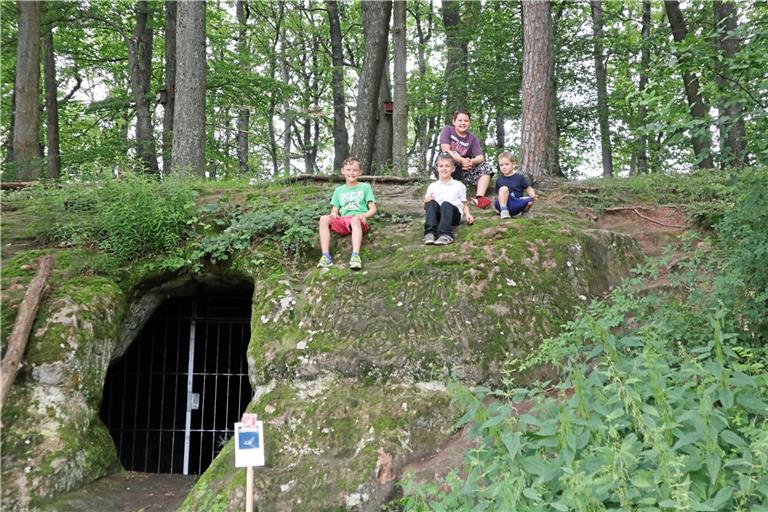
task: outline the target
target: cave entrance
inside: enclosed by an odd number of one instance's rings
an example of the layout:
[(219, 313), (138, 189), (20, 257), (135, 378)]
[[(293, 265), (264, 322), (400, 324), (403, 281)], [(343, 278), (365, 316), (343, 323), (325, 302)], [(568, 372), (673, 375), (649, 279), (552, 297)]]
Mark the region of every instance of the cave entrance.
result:
[(156, 473), (202, 474), (233, 433), (233, 423), (239, 420), (253, 395), (248, 378), (246, 351), (250, 336), (250, 319), (253, 288), (248, 289), (209, 289), (198, 292), (194, 297), (172, 298), (160, 306), (125, 353), (108, 370), (100, 415), (113, 437), (122, 464), (127, 470)]

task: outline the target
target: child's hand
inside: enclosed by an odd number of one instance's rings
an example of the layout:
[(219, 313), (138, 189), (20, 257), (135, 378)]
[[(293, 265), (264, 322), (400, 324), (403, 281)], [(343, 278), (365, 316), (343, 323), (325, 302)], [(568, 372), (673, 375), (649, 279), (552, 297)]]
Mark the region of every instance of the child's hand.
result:
[(426, 208), (426, 204), (434, 200), (434, 196), (432, 192), (429, 193), (429, 194), (425, 196), (424, 201), (424, 205)]
[(471, 213), (468, 213), (466, 216), (466, 221), (468, 225), (470, 225), (474, 223), (474, 218)]
[(330, 214), (330, 218), (334, 219), (339, 218), (339, 214), (336, 212), (331, 212)]

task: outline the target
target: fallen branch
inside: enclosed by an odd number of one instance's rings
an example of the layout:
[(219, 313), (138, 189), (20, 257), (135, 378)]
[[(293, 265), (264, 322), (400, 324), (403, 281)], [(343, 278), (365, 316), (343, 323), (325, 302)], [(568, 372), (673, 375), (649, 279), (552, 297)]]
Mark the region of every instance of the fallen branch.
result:
[(643, 215), (636, 209), (633, 209), (634, 213), (640, 217), (648, 221), (662, 226), (679, 229), (683, 229), (686, 227), (685, 226), (669, 224), (661, 222)]
[(576, 195), (568, 193), (561, 195), (558, 201), (562, 201), (564, 198), (568, 197), (577, 198), (575, 199), (589, 198), (597, 200), (599, 197), (595, 195), (591, 194), (584, 194)]
[(0, 411), (1, 411), (7, 394), (22, 363), (23, 356), (27, 345), (28, 339), (36, 313), (42, 297), (47, 287), (47, 280), (51, 273), (53, 265), (53, 256), (49, 255), (41, 258), (38, 263), (38, 271), (29, 286), (22, 302), (11, 333), (8, 339), (7, 346), (8, 347), (0, 368)]
[[(345, 178), (341, 175), (315, 175), (303, 174), (301, 175), (293, 176), (279, 179), (272, 182), (277, 184), (290, 183), (305, 181), (314, 182), (318, 182), (345, 183)], [(368, 182), (398, 184), (409, 184), (418, 183), (425, 180), (421, 177), (378, 176), (370, 175), (359, 176), (358, 180), (364, 182)]]
[(18, 190), (38, 184), (40, 182), (34, 181), (28, 182), (4, 182), (0, 183), (0, 190)]

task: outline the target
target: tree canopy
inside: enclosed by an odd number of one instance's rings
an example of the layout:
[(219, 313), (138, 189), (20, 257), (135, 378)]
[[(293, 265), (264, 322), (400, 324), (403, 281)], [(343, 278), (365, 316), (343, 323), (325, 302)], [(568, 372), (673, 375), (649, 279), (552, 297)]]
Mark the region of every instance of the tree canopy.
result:
[[(490, 159), (503, 149), (521, 153), (524, 75), (523, 2), (407, 0), (405, 20), (406, 50), (394, 52), (394, 15), (375, 16), (358, 2), (292, 0), (282, 2), (206, 1), (203, 33), (177, 40), (188, 28), (170, 2), (117, 0), (110, 2), (4, 2), (0, 4), (2, 29), (1, 89), (2, 181), (55, 176), (57, 163), (46, 170), (46, 162), (60, 160), (62, 177), (83, 177), (102, 172), (114, 174), (130, 169), (170, 174), (170, 141), (191, 123), (204, 145), (204, 156), (195, 157), (197, 171), (213, 178), (244, 175), (263, 179), (300, 173), (329, 173), (348, 147), (374, 147), (370, 172), (406, 172), (402, 165), (392, 166), (392, 117), (398, 129), (395, 145), (401, 149), (405, 125), (407, 173), (425, 174), (437, 147), (436, 138), (447, 113), (464, 106), (472, 112), (472, 126)], [(533, 112), (533, 127), (555, 124), (547, 140), (547, 174), (600, 174), (608, 157), (616, 175), (768, 162), (768, 79), (768, 8), (764, 2), (645, 2), (605, 2), (598, 11), (587, 1), (548, 1), (552, 33), (555, 95), (548, 114)], [(176, 87), (176, 58), (182, 64), (184, 44), (194, 44), (206, 54), (201, 108), (204, 119), (187, 116), (189, 86)], [(391, 109), (395, 71), (405, 58), (406, 98), (399, 92)], [(365, 132), (373, 141), (351, 143)], [(58, 128), (53, 129), (51, 109), (58, 115)]]

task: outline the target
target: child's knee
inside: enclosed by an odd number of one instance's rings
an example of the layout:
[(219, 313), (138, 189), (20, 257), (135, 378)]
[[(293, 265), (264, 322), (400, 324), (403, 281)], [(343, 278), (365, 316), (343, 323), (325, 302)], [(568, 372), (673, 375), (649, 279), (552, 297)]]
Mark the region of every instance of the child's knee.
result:
[(319, 223), (321, 227), (326, 227), (330, 225), (330, 215), (322, 215), (319, 220)]
[(498, 192), (500, 193), (504, 192), (509, 193), (509, 187), (505, 185), (503, 185), (499, 188)]

